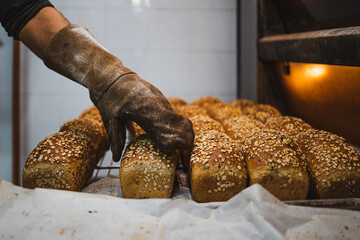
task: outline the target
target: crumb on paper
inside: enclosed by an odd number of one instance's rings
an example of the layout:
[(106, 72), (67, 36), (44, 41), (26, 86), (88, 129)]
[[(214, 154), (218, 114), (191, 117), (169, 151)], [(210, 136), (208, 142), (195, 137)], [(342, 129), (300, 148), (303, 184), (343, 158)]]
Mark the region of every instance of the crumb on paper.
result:
[(59, 233), (61, 235), (63, 235), (66, 229), (66, 227), (65, 227), (61, 228), (61, 229)]
[(115, 190), (110, 190), (110, 192), (109, 190), (107, 194), (113, 196), (117, 197), (120, 195), (117, 194)]

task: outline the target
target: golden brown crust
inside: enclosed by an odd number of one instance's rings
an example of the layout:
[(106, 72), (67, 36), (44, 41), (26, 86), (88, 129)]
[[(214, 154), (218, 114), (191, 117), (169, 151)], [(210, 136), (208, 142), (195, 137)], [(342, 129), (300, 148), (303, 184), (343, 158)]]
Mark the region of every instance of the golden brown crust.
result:
[(28, 158), (23, 169), (23, 186), (29, 188), (37, 188), (35, 187), (79, 191), (80, 191), (92, 173), (97, 162), (93, 144), (87, 136), (77, 133), (66, 131), (62, 132), (59, 132), (47, 137), (37, 145)]
[(207, 115), (207, 113), (206, 109), (196, 105), (188, 104), (190, 105), (186, 105), (178, 106), (176, 112), (184, 116), (189, 118), (198, 115)]
[(280, 132), (281, 133), (291, 137), (295, 137), (295, 138), (300, 134), (312, 128), (310, 125), (301, 119), (296, 117), (288, 116), (272, 116), (267, 120), (266, 125), (267, 127), (275, 130)]
[(154, 146), (154, 144), (146, 134), (144, 134), (132, 140), (132, 142), (128, 145), (121, 162), (119, 171), (120, 177), (120, 181), (122, 192), (125, 198), (135, 198), (139, 199), (146, 198), (170, 198), (171, 196), (174, 182), (176, 165), (178, 160), (178, 153), (168, 154), (162, 152)]
[(88, 118), (78, 118), (80, 119), (75, 119), (67, 122), (60, 128), (60, 132), (67, 131), (83, 134), (89, 137), (94, 146), (94, 150), (95, 150), (97, 156), (96, 160), (100, 160), (100, 158), (104, 156), (105, 152), (108, 150), (110, 146), (110, 142), (107, 134), (104, 128), (95, 120)]
[(103, 122), (99, 111), (95, 106), (91, 106), (93, 107), (88, 108), (82, 112), (79, 116), (79, 118), (82, 118), (91, 119), (103, 125)]
[(261, 122), (246, 116), (242, 116), (240, 117), (234, 117), (226, 119), (223, 123), (223, 126), (227, 135), (239, 144), (239, 148), (240, 146), (242, 148), (244, 152), (246, 152), (250, 146), (250, 142), (249, 139), (255, 134), (260, 131), (260, 130), (265, 128), (265, 125), (261, 123)]
[(217, 104), (222, 103), (224, 102), (215, 97), (211, 96), (204, 96), (206, 97), (201, 97), (197, 99), (193, 102), (193, 104), (206, 109), (211, 106)]
[(254, 102), (250, 100), (246, 99), (238, 99), (230, 103), (232, 105), (235, 107), (240, 107), (243, 111), (247, 108), (255, 106), (257, 103)]
[(224, 201), (228, 200), (246, 187), (247, 181), (247, 176), (243, 153), (239, 150), (237, 146), (226, 134), (215, 131), (210, 131), (196, 136), (193, 150), (191, 156), (190, 166), (191, 170), (190, 176), (192, 193), (195, 200), (199, 202)]
[[(200, 114), (202, 115), (196, 115), (192, 117), (189, 118), (193, 125), (193, 129), (195, 134), (195, 136), (204, 133), (212, 131), (215, 131), (225, 133), (225, 131), (221, 124), (207, 115)], [(190, 166), (189, 165), (191, 154), (191, 150), (186, 150), (182, 152), (182, 163), (186, 168), (186, 169), (190, 170)]]
[(204, 132), (206, 132), (214, 130), (216, 131), (225, 133), (225, 131), (222, 125), (217, 121), (207, 115), (196, 115), (189, 118), (193, 125), (193, 128), (195, 135), (198, 135)]
[(141, 135), (146, 133), (138, 124), (132, 121), (127, 121), (126, 123), (126, 127), (127, 127), (130, 133), (132, 139), (133, 138), (134, 138)]
[(252, 115), (257, 112), (261, 111), (263, 112), (267, 112), (272, 116), (274, 116), (281, 115), (280, 111), (274, 107), (270, 105), (266, 104), (257, 104), (253, 105), (249, 105), (243, 109), (242, 109), (244, 114), (247, 115)]
[(360, 153), (354, 149), (351, 145), (347, 143), (345, 139), (334, 134), (324, 131), (311, 129), (300, 135), (303, 151), (305, 151), (311, 184), (310, 193), (311, 198), (329, 199), (334, 198), (345, 198), (360, 197)]
[(185, 105), (188, 105), (189, 103), (183, 99), (181, 98), (171, 97), (173, 98), (168, 98), (168, 100), (171, 105), (176, 112), (177, 107)]
[(226, 119), (234, 117), (239, 117), (243, 115), (242, 110), (238, 107), (236, 107), (230, 104), (220, 103), (221, 104), (216, 104), (208, 107), (208, 108), (207, 112), (210, 117), (216, 120), (222, 124)]
[(269, 118), (273, 116), (270, 112), (262, 111), (258, 111), (251, 114), (247, 115), (248, 117), (261, 122), (263, 123), (267, 123), (266, 122)]
[(234, 117), (226, 119), (223, 123), (223, 126), (226, 132), (232, 139), (237, 140), (242, 140), (252, 136), (253, 135), (261, 129), (265, 128), (265, 125), (261, 123), (262, 122), (250, 118), (246, 116), (242, 116), (238, 117)]
[(266, 123), (267, 120), (271, 117), (276, 116), (280, 116), (281, 114), (276, 108), (270, 105), (265, 104), (261, 104), (246, 102), (249, 104), (245, 104), (245, 102), (242, 106), (240, 103), (236, 104), (237, 103), (232, 103), (232, 105), (236, 106), (240, 106), (243, 114), (249, 117), (262, 122), (262, 123)]
[(275, 196), (281, 200), (297, 200), (306, 199), (308, 193), (309, 181), (306, 169), (305, 157), (298, 146), (289, 138), (274, 131), (262, 129), (251, 138), (251, 145), (246, 154), (246, 162), (249, 174), (250, 181), (250, 185), (257, 183), (260, 184)]

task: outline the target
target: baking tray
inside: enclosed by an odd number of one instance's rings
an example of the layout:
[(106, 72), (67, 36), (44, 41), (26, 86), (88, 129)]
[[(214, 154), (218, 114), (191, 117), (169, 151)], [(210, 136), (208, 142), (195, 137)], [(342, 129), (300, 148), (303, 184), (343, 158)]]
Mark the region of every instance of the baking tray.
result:
[[(346, 198), (342, 199), (314, 199), (304, 200), (282, 201), (286, 204), (291, 205), (312, 207), (325, 208), (342, 209), (349, 210), (360, 211), (360, 198)], [(119, 170), (120, 162), (116, 163), (112, 161), (111, 155), (111, 151), (108, 151), (105, 156), (101, 159), (96, 167), (92, 176), (89, 180), (87, 184), (88, 185), (97, 181), (104, 177), (115, 176), (119, 177)], [(186, 171), (184, 167), (180, 165), (177, 168), (176, 173), (176, 177), (174, 185), (174, 191), (184, 193), (188, 192), (188, 194), (183, 194), (188, 200), (191, 195), (190, 188), (189, 175)], [(358, 151), (360, 151), (360, 148), (356, 146), (352, 146)]]
[[(360, 198), (351, 198), (349, 199), (320, 199), (302, 200), (286, 201), (282, 201), (286, 204), (291, 205), (311, 207), (324, 208), (342, 209), (349, 210), (360, 211)], [(104, 177), (113, 176), (118, 176), (119, 170), (119, 163), (110, 162), (102, 159), (99, 163), (94, 172), (93, 177), (89, 180), (89, 184), (97, 181)], [(189, 192), (188, 196), (191, 196), (190, 192), (190, 188), (189, 175), (181, 165), (176, 171), (176, 176), (174, 189), (176, 189), (176, 192)]]

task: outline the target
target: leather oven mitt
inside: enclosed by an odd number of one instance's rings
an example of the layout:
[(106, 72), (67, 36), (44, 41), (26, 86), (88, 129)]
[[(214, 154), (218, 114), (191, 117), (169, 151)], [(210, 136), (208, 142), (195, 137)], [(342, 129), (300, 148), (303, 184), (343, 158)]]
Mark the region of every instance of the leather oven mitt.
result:
[(191, 148), (194, 140), (194, 135), (191, 122), (187, 118), (175, 113), (167, 100), (158, 89), (146, 81), (142, 79), (135, 73), (124, 66), (120, 60), (109, 52), (85, 29), (78, 25), (69, 25), (58, 32), (53, 38), (45, 50), (43, 60), (46, 66), (62, 75), (67, 77), (84, 86), (89, 89), (90, 97), (95, 106), (99, 109), (105, 126), (111, 142), (111, 148), (114, 161), (119, 161), (124, 147), (126, 134), (125, 127), (125, 122), (130, 119), (139, 125), (150, 135), (153, 140), (162, 151), (169, 152), (177, 149), (181, 150)]

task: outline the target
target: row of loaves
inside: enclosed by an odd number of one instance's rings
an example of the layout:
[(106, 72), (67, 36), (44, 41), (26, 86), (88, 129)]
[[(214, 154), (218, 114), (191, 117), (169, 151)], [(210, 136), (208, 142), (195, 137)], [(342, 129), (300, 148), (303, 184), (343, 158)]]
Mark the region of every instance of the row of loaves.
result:
[[(190, 118), (193, 124), (196, 135), (193, 151), (182, 152), (182, 161), (189, 171), (193, 196), (198, 202), (224, 201), (230, 198), (250, 184), (259, 183), (280, 199), (285, 200), (312, 198), (338, 198), (359, 196), (359, 152), (355, 151), (344, 139), (328, 132), (316, 130), (298, 118), (283, 116), (274, 108), (268, 105), (256, 104), (247, 100), (237, 100), (230, 104), (226, 104), (213, 97), (205, 97), (196, 100), (192, 105), (181, 99), (173, 98), (169, 100), (176, 111)], [(110, 146), (98, 111), (93, 107), (81, 114), (79, 118), (64, 124), (59, 133), (54, 134), (43, 140), (30, 155), (23, 171), (23, 186), (28, 187), (46, 187), (59, 189), (80, 190), (90, 176), (99, 159)], [(171, 196), (175, 175), (175, 170), (179, 160), (180, 153), (161, 153), (138, 125), (132, 124), (135, 137), (126, 149), (120, 167), (120, 181), (124, 196), (131, 198), (167, 198)]]
[[(47, 137), (38, 144), (30, 154), (23, 169), (23, 186), (29, 188), (45, 188), (78, 191), (80, 192), (92, 174), (95, 167), (108, 149), (110, 145), (108, 137), (99, 112), (95, 106), (85, 110), (77, 119), (66, 122), (60, 129), (60, 131)], [(153, 143), (138, 125), (136, 128), (136, 135), (142, 135), (133, 139), (127, 147), (120, 167), (120, 173), (121, 185), (124, 197), (131, 198), (170, 198), (173, 188), (176, 167), (179, 161), (179, 153), (164, 153), (155, 147)]]
[[(190, 173), (191, 188), (194, 199), (199, 202), (226, 201), (248, 186), (256, 183), (261, 185), (281, 200), (299, 200), (309, 198), (318, 198), (322, 199), (360, 197), (360, 154), (343, 138), (328, 132), (315, 129), (305, 122), (298, 118), (281, 115), (277, 109), (268, 105), (258, 104), (248, 100), (237, 100), (228, 105), (213, 97), (204, 97), (196, 100), (192, 105), (182, 99), (176, 98), (169, 99), (175, 111), (186, 116), (192, 121), (195, 134), (194, 148), (190, 151), (182, 153), (182, 161)], [(123, 175), (123, 169), (130, 168), (126, 166), (129, 161), (125, 161), (120, 170), (120, 178), (132, 182), (136, 182), (134, 175)], [(155, 186), (150, 182), (146, 197), (158, 196), (157, 192), (158, 182), (154, 182)], [(143, 163), (132, 151), (125, 159), (131, 159), (133, 165)], [(137, 187), (122, 190), (130, 193), (128, 197), (134, 197)], [(135, 135), (143, 134), (143, 130), (133, 123)], [(148, 179), (148, 174), (141, 173), (138, 178)], [(169, 181), (173, 181), (173, 173), (169, 177)], [(138, 181), (134, 186), (145, 184)], [(147, 164), (151, 169), (155, 169)]]
[[(201, 202), (219, 200), (219, 191), (226, 193), (221, 200), (227, 200), (227, 196), (234, 196), (244, 184), (243, 180), (247, 177), (247, 185), (260, 184), (281, 200), (297, 200), (309, 198), (318, 198), (322, 199), (360, 197), (360, 154), (343, 138), (331, 133), (315, 129), (299, 118), (281, 115), (278, 110), (268, 105), (258, 104), (248, 100), (237, 100), (228, 105), (213, 97), (205, 97), (197, 100), (192, 104), (174, 104), (175, 110), (187, 116), (192, 120), (196, 134), (195, 146), (190, 156), (184, 159), (189, 167), (192, 192), (195, 199)], [(218, 141), (222, 143), (226, 141), (234, 142), (240, 152), (237, 165), (235, 160), (231, 162), (222, 162), (224, 156), (214, 154), (211, 148), (212, 143), (206, 144), (203, 136), (215, 131), (210, 142)], [(218, 122), (224, 128), (214, 127), (202, 130), (197, 123), (200, 116), (205, 116)], [(233, 170), (227, 172), (227, 169), (243, 168), (241, 162), (245, 162), (246, 170), (242, 177), (235, 180), (228, 177), (237, 175)], [(225, 133), (230, 139), (225, 140), (221, 132)], [(230, 152), (229, 148), (224, 147), (223, 151)], [(200, 178), (198, 168), (203, 171)], [(207, 161), (206, 157), (215, 161)], [(234, 187), (229, 189), (229, 185)]]

